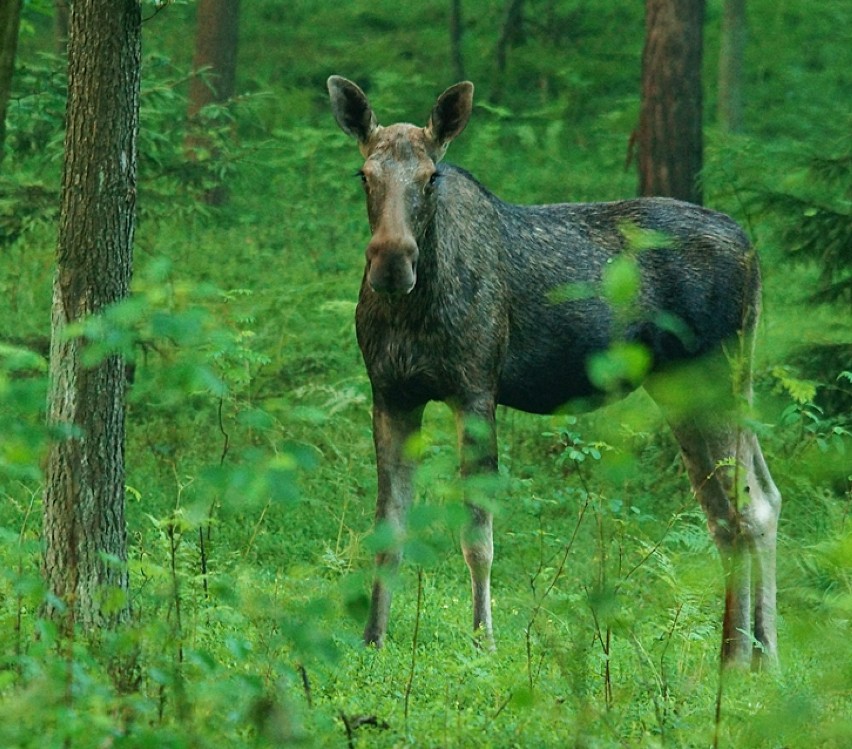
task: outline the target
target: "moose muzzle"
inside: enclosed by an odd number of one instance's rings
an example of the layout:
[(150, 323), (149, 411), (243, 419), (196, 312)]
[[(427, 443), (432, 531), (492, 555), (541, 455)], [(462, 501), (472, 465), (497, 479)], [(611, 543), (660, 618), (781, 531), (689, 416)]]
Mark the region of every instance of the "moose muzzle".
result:
[(405, 295), (411, 292), (415, 286), (417, 262), (419, 251), (414, 238), (409, 235), (392, 239), (376, 235), (368, 245), (366, 252), (368, 266), (368, 282), (374, 292), (390, 295)]

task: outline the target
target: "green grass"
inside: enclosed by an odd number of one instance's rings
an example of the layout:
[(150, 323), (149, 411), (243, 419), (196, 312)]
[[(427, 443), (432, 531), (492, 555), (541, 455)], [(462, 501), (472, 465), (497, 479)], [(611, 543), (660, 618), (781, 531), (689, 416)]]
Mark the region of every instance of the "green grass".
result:
[[(38, 615), (44, 592), (39, 574), (45, 381), (37, 365), (0, 352), (0, 747), (230, 747), (287, 745), (381, 747), (708, 747), (766, 747), (844, 747), (852, 736), (849, 625), (852, 605), (847, 436), (840, 431), (844, 414), (821, 414), (795, 396), (794, 342), (824, 333), (839, 312), (797, 307), (816, 275), (785, 266), (773, 217), (752, 212), (742, 193), (781, 178), (792, 162), (786, 154), (818, 149), (847, 132), (837, 102), (848, 100), (848, 51), (835, 31), (849, 15), (843, 3), (831, 2), (816, 16), (796, 4), (755, 0), (750, 6), (748, 133), (735, 140), (715, 132), (708, 103), (707, 201), (742, 220), (759, 243), (767, 286), (758, 375), (764, 450), (785, 501), (779, 541), (780, 674), (732, 674), (723, 684), (720, 725), (716, 725), (722, 580), (718, 559), (660, 416), (643, 394), (576, 420), (499, 412), (501, 470), (495, 524), (494, 611), (498, 653), (485, 655), (470, 643), (469, 577), (459, 550), (460, 492), (455, 476), (454, 425), (444, 406), (430, 406), (420, 446), (424, 461), (386, 648), (378, 652), (360, 645), (375, 540), (371, 535), (375, 488), (368, 384), (354, 338), (353, 313), (368, 232), (355, 171), (360, 158), (327, 113), (324, 78), (333, 71), (363, 82), (386, 118), (425, 119), (435, 95), (450, 82), (442, 5), (386, 3), (254, 3), (243, 8), (240, 82), (236, 138), (223, 152), (232, 200), (219, 211), (197, 205), (182, 152), (182, 75), (190, 56), (192, 5), (176, 5), (146, 24), (146, 66), (134, 301), (109, 319), (133, 345), (135, 372), (128, 410), (128, 516), (133, 624), (92, 644), (63, 638)], [(595, 3), (529, 3), (530, 13), (553, 12), (537, 41), (513, 51), (502, 109), (482, 108), (448, 155), (503, 197), (521, 202), (618, 198), (635, 192), (635, 176), (623, 163), (636, 114), (642, 11)], [(0, 246), (0, 339), (27, 343), (47, 337), (56, 225), (52, 204), (32, 190), (0, 198), (0, 228), (15, 233)], [(36, 145), (7, 153), (2, 184), (58, 185), (60, 124), (48, 75), (11, 109), (13, 142)], [(467, 70), (484, 102), (492, 85), (491, 56), (500, 14), (492, 4), (465, 3)], [(21, 64), (35, 66), (49, 41), (49, 20), (31, 16), (34, 32), (22, 40)], [(559, 431), (569, 430), (602, 453), (577, 462), (568, 458)], [(713, 102), (713, 47), (720, 4), (711, 2), (708, 14), (708, 102)]]

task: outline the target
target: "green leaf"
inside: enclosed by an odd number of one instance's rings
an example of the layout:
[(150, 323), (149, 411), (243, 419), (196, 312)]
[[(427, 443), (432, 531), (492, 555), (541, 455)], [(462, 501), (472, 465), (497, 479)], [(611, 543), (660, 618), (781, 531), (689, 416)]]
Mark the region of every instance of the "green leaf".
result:
[(637, 299), (641, 282), (637, 260), (629, 255), (622, 255), (611, 260), (604, 270), (602, 277), (601, 289), (604, 297), (615, 306), (623, 307), (633, 304)]
[(595, 386), (604, 391), (614, 391), (626, 385), (633, 387), (638, 386), (647, 374), (652, 363), (650, 352), (643, 344), (629, 342), (614, 343), (608, 350), (592, 355), (587, 362), (587, 371), (590, 379)]
[(619, 230), (625, 238), (628, 247), (631, 252), (638, 252), (648, 250), (669, 248), (673, 246), (675, 242), (675, 238), (668, 233), (657, 230), (640, 227), (631, 221), (624, 221), (619, 224)]

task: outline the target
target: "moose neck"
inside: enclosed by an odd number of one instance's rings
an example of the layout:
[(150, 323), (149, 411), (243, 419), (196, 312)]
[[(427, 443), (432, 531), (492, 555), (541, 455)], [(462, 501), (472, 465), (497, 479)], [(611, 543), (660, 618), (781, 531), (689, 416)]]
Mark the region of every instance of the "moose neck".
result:
[(435, 212), (420, 241), (420, 280), (431, 295), (450, 293), (454, 295), (464, 283), (471, 281), (470, 274), (477, 274), (484, 277), (496, 272), (500, 260), (502, 236), (499, 205), (500, 201), (465, 171), (450, 165), (442, 165)]
[(434, 213), (416, 238), (419, 251), (416, 284), (410, 293), (403, 295), (382, 295), (371, 290), (365, 276), (361, 294), (362, 312), (389, 322), (394, 326), (411, 330), (424, 329), (451, 329), (461, 324), (468, 314), (470, 305), (477, 301), (481, 287), (498, 285), (504, 250), (506, 231), (503, 226), (505, 211), (501, 209), (502, 203), (465, 171), (453, 166), (441, 164), (437, 189), (437, 198)]

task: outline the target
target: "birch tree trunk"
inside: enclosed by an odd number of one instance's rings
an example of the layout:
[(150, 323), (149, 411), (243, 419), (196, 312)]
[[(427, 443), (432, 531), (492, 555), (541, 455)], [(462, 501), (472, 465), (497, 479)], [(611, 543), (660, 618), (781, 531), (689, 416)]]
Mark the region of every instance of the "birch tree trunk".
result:
[(140, 6), (138, 0), (75, 0), (71, 6), (68, 46), (68, 90), (64, 167), (61, 189), (57, 263), (53, 295), (48, 418), (57, 435), (49, 453), (44, 508), (44, 544), (43, 573), (53, 600), (48, 603), (46, 613), (68, 626), (78, 623), (88, 631), (122, 622), (129, 614), (125, 516), (124, 407), (126, 383), (124, 361), (115, 354), (95, 364), (84, 360), (86, 341), (65, 336), (68, 325), (100, 312), (129, 295), (135, 218), (141, 39)]
[(645, 196), (667, 196), (701, 204), (702, 191), (699, 179), (703, 161), (701, 68), (703, 49), (704, 0), (646, 0), (646, 37), (642, 63), (642, 97), (638, 135), (639, 165), (639, 194)]

